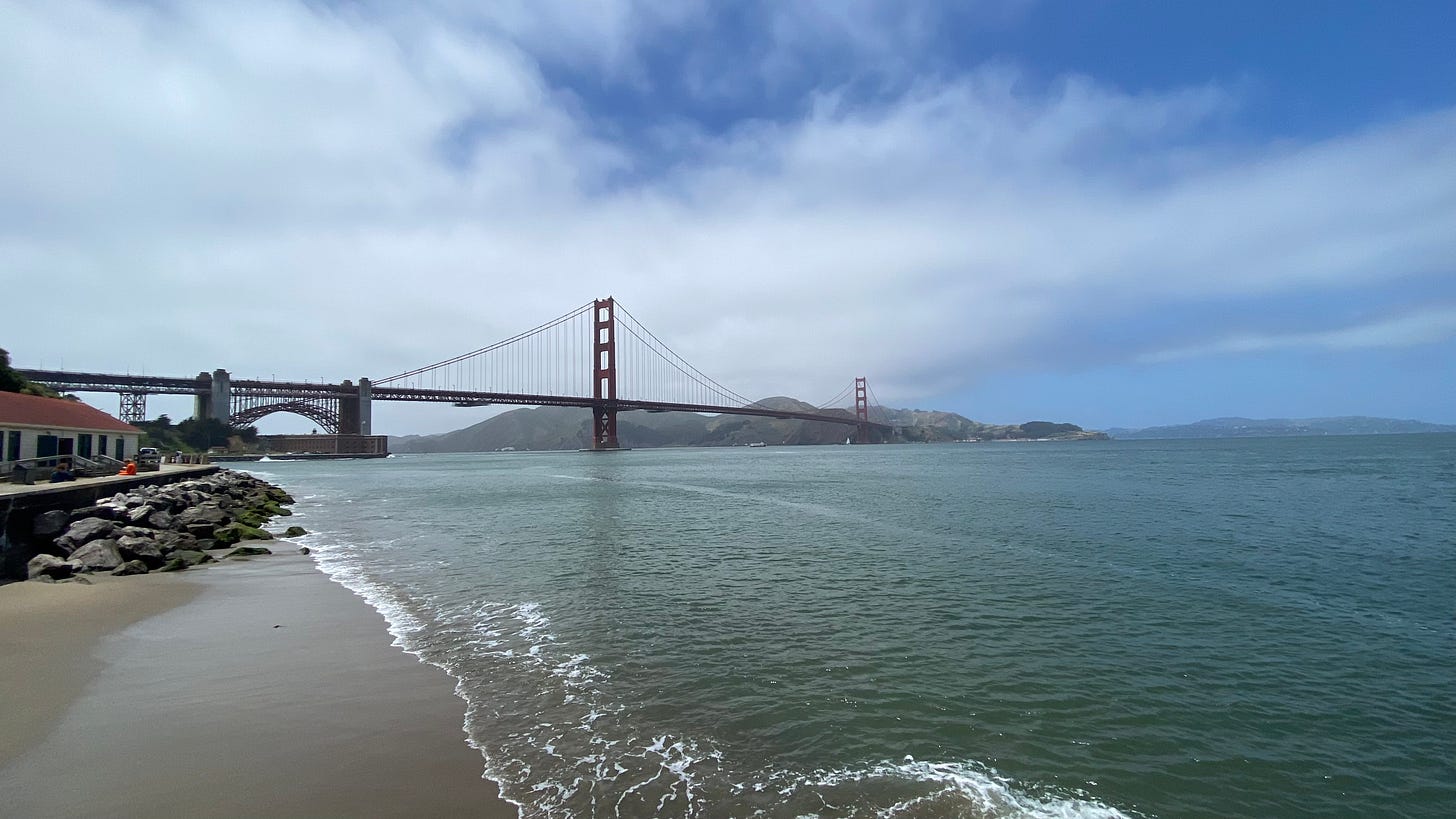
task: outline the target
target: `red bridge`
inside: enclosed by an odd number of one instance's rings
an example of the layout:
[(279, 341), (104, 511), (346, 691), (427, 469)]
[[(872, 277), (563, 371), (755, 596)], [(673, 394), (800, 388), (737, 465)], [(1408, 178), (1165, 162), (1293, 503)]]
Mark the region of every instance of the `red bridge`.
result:
[[(25, 377), (60, 391), (120, 393), (122, 420), (144, 421), (147, 394), (194, 394), (197, 417), (210, 417), (246, 426), (269, 414), (288, 411), (311, 419), (332, 434), (371, 434), (371, 405), (375, 400), (450, 403), (457, 406), (510, 405), (584, 407), (593, 410), (592, 449), (618, 449), (617, 416), (621, 411), (682, 412), (746, 415), (833, 423), (853, 427), (856, 443), (870, 443), (892, 431), (890, 426), (872, 418), (871, 394), (863, 376), (814, 412), (788, 411), (749, 400), (713, 380), (673, 352), (611, 297), (588, 303), (552, 321), (492, 345), (386, 378), (336, 384), (232, 379), (225, 369), (183, 378), (19, 369)], [(845, 398), (845, 408), (830, 406)], [(846, 404), (852, 393), (853, 411)]]

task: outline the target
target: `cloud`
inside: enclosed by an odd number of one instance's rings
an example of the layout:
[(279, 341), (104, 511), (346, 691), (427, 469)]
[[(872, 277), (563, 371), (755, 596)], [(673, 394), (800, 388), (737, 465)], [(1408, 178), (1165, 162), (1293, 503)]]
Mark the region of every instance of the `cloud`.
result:
[[(1456, 111), (1434, 110), (1318, 141), (1209, 141), (1241, 108), (1237, 90), (1208, 84), (1134, 95), (1085, 75), (1034, 84), (1011, 62), (924, 72), (908, 50), (930, 22), (909, 14), (893, 32), (877, 26), (885, 7), (838, 6), (829, 25), (816, 5), (764, 6), (770, 39), (744, 73), (785, 79), (792, 106), (705, 123), (653, 97), (699, 66), (679, 43), (677, 64), (654, 63), (673, 37), (712, 48), (714, 18), (704, 5), (543, 4), (322, 5), (278, 1), (254, 4), (20, 4), (0, 32), (0, 90), (9, 122), (0, 132), (0, 276), (19, 304), (63, 303), (87, 322), (56, 339), (45, 311), (13, 318), (10, 346), (19, 365), (63, 358), (70, 366), (188, 374), (223, 366), (240, 374), (335, 380), (388, 375), (486, 345), (609, 293), (700, 369), (743, 394), (826, 398), (863, 373), (887, 402), (914, 403), (1003, 371), (1236, 352), (1239, 344), (1332, 344), (1351, 326), (1344, 315), (1307, 315), (1298, 334), (1281, 325), (1278, 308), (1318, 292), (1329, 302), (1382, 291), (1392, 316), (1424, 316), (1416, 283), (1449, 278), (1456, 251)], [(823, 50), (900, 58), (895, 79), (870, 96), (813, 72)], [(597, 113), (619, 96), (634, 114), (628, 128)], [(113, 329), (140, 318), (162, 329), (117, 340)], [(1258, 316), (1205, 309), (1253, 301), (1272, 307)], [(1451, 327), (1432, 318), (1404, 338), (1436, 338)], [(1187, 320), (1159, 330), (1155, 317), (1187, 313)], [(1370, 337), (1401, 338), (1395, 325)]]
[(1229, 336), (1196, 346), (1162, 350), (1137, 357), (1138, 363), (1159, 363), (1226, 354), (1250, 354), (1281, 350), (1309, 349), (1340, 352), (1360, 349), (1412, 347), (1442, 342), (1456, 337), (1456, 306), (1448, 306), (1317, 332), (1274, 334), (1246, 333)]

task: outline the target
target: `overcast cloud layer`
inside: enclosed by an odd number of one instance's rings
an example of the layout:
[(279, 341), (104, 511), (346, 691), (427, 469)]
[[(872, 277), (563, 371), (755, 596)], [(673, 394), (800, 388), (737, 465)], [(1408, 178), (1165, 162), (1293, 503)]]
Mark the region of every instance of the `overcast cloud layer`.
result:
[[(488, 344), (610, 294), (691, 362), (740, 393), (826, 399), (863, 374), (887, 404), (943, 407), (997, 422), (973, 402), (976, 390), (1008, 374), (1075, 372), (1295, 351), (1449, 350), (1456, 335), (1456, 108), (1409, 110), (1329, 134), (1295, 137), (1239, 127), (1249, 87), (1215, 80), (1133, 93), (1089, 74), (1042, 75), (1010, 58), (929, 65), (918, 49), (937, 25), (935, 4), (773, 4), (737, 6), (736, 18), (695, 3), (446, 3), (0, 3), (0, 268), (7, 305), (0, 340), (19, 365), (186, 375), (223, 366), (239, 377), (378, 378)], [(461, 427), (476, 416), (387, 408), (377, 415), (394, 434)], [(988, 3), (961, 25), (1014, 26), (1023, 3)], [(1096, 423), (1071, 400), (1040, 411), (1057, 419)]]

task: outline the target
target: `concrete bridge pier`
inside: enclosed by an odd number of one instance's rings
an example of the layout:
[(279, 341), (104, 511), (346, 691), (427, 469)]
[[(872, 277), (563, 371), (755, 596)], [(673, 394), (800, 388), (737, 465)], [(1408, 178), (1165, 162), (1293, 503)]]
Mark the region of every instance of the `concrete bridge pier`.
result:
[(368, 378), (360, 378), (357, 388), (350, 380), (342, 382), (338, 397), (338, 434), (343, 435), (372, 435), (372, 388)]
[(372, 386), (368, 378), (360, 378), (358, 384), (358, 408), (357, 412), (359, 424), (359, 435), (372, 435)]
[(211, 417), (225, 424), (229, 422), (232, 403), (231, 398), (230, 375), (226, 370), (219, 368), (212, 373), (211, 398)]
[(194, 417), (199, 419), (212, 418), (225, 423), (229, 421), (231, 409), (231, 395), (230, 374), (224, 369), (219, 368), (211, 374), (204, 372), (199, 374), (197, 378), (199, 387), (194, 404)]
[(338, 427), (337, 434), (342, 435), (360, 435), (360, 419), (359, 415), (360, 405), (356, 397), (357, 391), (352, 381), (346, 380), (341, 383), (337, 397), (338, 413)]

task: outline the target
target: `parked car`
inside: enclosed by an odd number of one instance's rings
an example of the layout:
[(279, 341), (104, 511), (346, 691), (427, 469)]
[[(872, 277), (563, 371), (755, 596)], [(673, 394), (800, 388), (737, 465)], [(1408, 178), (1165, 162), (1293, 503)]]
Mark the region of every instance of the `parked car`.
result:
[(161, 458), (159, 451), (153, 447), (143, 447), (138, 450), (135, 461), (139, 472), (146, 471), (156, 471), (160, 470)]

